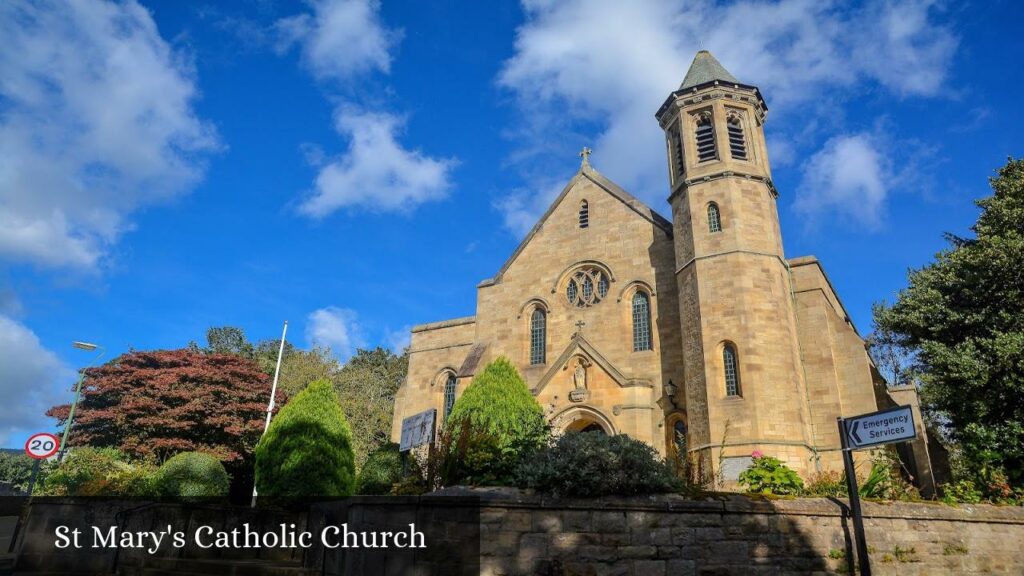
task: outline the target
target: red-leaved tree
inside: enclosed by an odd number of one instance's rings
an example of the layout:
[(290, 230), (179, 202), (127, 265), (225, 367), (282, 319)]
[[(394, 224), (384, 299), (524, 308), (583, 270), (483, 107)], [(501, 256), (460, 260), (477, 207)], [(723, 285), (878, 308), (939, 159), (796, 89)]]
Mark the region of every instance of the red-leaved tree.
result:
[[(129, 352), (103, 366), (87, 369), (81, 399), (76, 410), (69, 442), (71, 448), (78, 446), (115, 447), (137, 457), (155, 456), (159, 462), (181, 451), (201, 451), (213, 454), (229, 465), (238, 465), (250, 458), (261, 435), (271, 388), (271, 380), (254, 361), (228, 354), (207, 354), (187, 349), (164, 351)], [(46, 414), (58, 419), (61, 425), (67, 420), (70, 405), (52, 407)], [(278, 391), (277, 406), (283, 402), (283, 395)]]

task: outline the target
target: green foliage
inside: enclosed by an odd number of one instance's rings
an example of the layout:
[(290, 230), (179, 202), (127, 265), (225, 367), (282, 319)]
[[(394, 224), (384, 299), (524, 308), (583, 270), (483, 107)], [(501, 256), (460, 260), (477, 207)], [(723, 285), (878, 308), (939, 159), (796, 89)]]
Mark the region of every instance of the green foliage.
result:
[(803, 493), (806, 496), (840, 498), (844, 498), (848, 496), (848, 489), (845, 477), (842, 472), (832, 471), (824, 471), (816, 474), (810, 478)]
[(230, 484), (230, 478), (223, 465), (214, 455), (197, 452), (185, 452), (176, 455), (165, 462), (159, 469), (154, 478), (154, 484), (159, 495), (171, 498), (183, 498), (222, 497), (227, 495)]
[(832, 559), (841, 559), (845, 558), (845, 551), (842, 549), (838, 549), (834, 548), (829, 551), (828, 557)]
[(888, 500), (899, 500), (903, 501), (920, 499), (918, 492), (902, 475), (900, 462), (893, 449), (883, 449), (872, 454), (872, 465), (868, 476), (860, 485), (858, 490), (861, 497)]
[(370, 453), (359, 473), (356, 484), (356, 493), (362, 495), (377, 495), (390, 493), (394, 485), (402, 480), (403, 472), (402, 460), (398, 444), (392, 443), (387, 443)]
[(5, 484), (18, 491), (23, 492), (27, 491), (34, 463), (33, 459), (25, 454), (14, 454), (4, 452), (0, 454), (0, 484)]
[(956, 504), (960, 503), (975, 504), (980, 503), (982, 499), (982, 492), (976, 488), (973, 481), (969, 480), (961, 480), (954, 483), (942, 486), (943, 495), (942, 500), (948, 504)]
[(775, 457), (761, 455), (755, 451), (752, 464), (748, 469), (740, 473), (738, 481), (741, 486), (746, 486), (749, 492), (766, 494), (787, 495), (798, 495), (803, 491), (804, 485), (798, 474)]
[(256, 448), (256, 484), (260, 495), (294, 497), (349, 496), (354, 492), (355, 472), (351, 431), (330, 382), (326, 380), (319, 380), (312, 383), (281, 409)]
[(152, 496), (154, 492), (153, 475), (156, 468), (147, 462), (131, 463), (123, 453), (113, 448), (99, 448), (83, 447), (69, 451), (62, 462), (51, 467), (36, 490), (36, 495), (57, 496), (135, 496), (139, 497)]
[(357, 467), (361, 467), (369, 453), (382, 444), (389, 442), (396, 394), (407, 374), (408, 358), (407, 354), (397, 355), (386, 349), (378, 348), (371, 350), (359, 349), (331, 379), (344, 412), (352, 426), (353, 447)]
[(623, 434), (612, 436), (599, 432), (571, 432), (563, 435), (547, 447), (520, 462), (517, 472), (517, 484), (521, 487), (560, 495), (584, 497), (608, 495), (630, 495), (672, 492), (682, 488), (682, 484), (669, 463), (663, 460), (653, 448), (647, 444)]
[(934, 262), (909, 274), (909, 286), (900, 292), (894, 305), (875, 305), (874, 320), (884, 343), (899, 347), (911, 363), (910, 370), (919, 379), (924, 406), (944, 425), (944, 433), (956, 443), (975, 470), (990, 465), (1006, 471), (1009, 485), (1024, 484), (1024, 403), (1018, 400), (1024, 396), (1024, 286), (1019, 272), (1024, 269), (1024, 160), (1009, 160), (990, 181), (994, 194), (976, 202), (982, 211), (973, 229), (974, 239), (946, 235), (951, 247), (937, 254)]
[(445, 423), (445, 430), (451, 438), (447, 451), (460, 453), (466, 473), (465, 481), (472, 483), (491, 483), (504, 484), (511, 481), (520, 456), (543, 447), (550, 434), (540, 406), (515, 368), (507, 358), (501, 357), (486, 366), (456, 401)]
[[(281, 361), (278, 389), (286, 398), (293, 398), (311, 382), (324, 379), (329, 380), (334, 387), (343, 410), (351, 426), (352, 442), (357, 470), (361, 468), (368, 454), (380, 445), (389, 441), (395, 396), (406, 376), (409, 358), (404, 352), (398, 356), (386, 348), (360, 349), (342, 366), (329, 348), (316, 346), (309, 350), (299, 350), (286, 341)], [(207, 333), (207, 346), (204, 352), (230, 354), (254, 361), (268, 377), (274, 377), (281, 340), (269, 339), (255, 343), (249, 342), (241, 328), (226, 326), (210, 328)]]
[(961, 543), (954, 543), (950, 544), (945, 544), (943, 551), (943, 555), (947, 556), (954, 555), (967, 555), (969, 551), (965, 544)]

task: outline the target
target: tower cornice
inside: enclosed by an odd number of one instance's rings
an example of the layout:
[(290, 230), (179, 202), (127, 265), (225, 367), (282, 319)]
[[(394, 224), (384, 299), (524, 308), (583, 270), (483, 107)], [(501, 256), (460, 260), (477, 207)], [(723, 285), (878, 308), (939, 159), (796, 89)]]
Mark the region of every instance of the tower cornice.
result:
[(675, 114), (669, 114), (670, 109), (674, 112), (682, 108), (703, 102), (721, 99), (742, 102), (749, 104), (756, 110), (758, 123), (763, 122), (767, 114), (768, 108), (757, 87), (739, 83), (725, 83), (717, 79), (703, 84), (672, 92), (654, 115), (664, 129)]
[(766, 185), (774, 200), (778, 198), (778, 192), (771, 179), (763, 176), (730, 170), (723, 171), (683, 180), (678, 184), (668, 198), (670, 204), (689, 187), (695, 185), (726, 178), (735, 178), (760, 182)]

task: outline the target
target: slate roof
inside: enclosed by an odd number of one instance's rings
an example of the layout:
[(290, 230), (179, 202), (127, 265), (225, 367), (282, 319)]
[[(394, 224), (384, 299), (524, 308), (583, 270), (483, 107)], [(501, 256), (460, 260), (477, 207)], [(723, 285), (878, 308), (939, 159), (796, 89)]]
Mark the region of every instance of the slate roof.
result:
[(680, 87), (680, 90), (691, 88), (697, 86), (718, 80), (729, 83), (740, 84), (740, 82), (724, 68), (718, 60), (708, 50), (701, 50), (696, 55)]

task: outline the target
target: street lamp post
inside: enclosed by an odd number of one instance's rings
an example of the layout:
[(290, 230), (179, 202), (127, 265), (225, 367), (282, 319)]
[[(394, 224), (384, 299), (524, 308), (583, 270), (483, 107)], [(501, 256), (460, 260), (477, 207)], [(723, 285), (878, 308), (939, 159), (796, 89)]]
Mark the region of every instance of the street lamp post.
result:
[(80, 341), (76, 341), (71, 345), (77, 349), (87, 351), (93, 351), (99, 349), (99, 353), (95, 356), (90, 364), (81, 370), (75, 391), (75, 397), (70, 409), (68, 417), (66, 421), (61, 441), (59, 454), (57, 458), (58, 463), (62, 461), (67, 449), (67, 443), (77, 404), (80, 398), (81, 389), (84, 379), (86, 370), (94, 364), (104, 354), (104, 348), (95, 344)]

